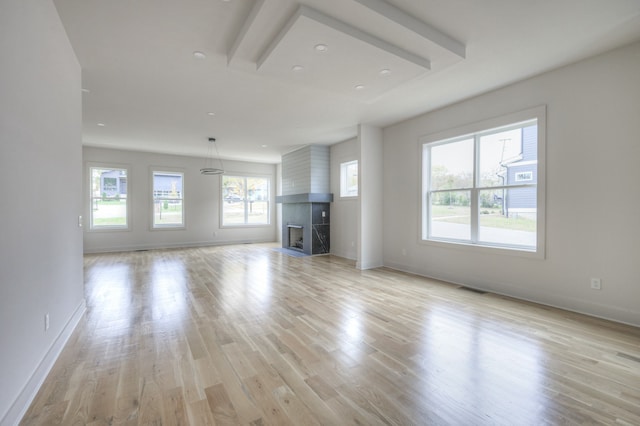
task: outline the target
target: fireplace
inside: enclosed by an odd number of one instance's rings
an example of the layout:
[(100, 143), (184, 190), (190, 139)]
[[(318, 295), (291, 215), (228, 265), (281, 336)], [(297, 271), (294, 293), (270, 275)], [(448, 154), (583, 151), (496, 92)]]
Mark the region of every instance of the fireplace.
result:
[(282, 204), (282, 215), (283, 219), (282, 234), (282, 247), (299, 251), (310, 255), (321, 254), (326, 254), (330, 252), (330, 206), (331, 194), (314, 195), (306, 194), (297, 194), (290, 196), (278, 196), (276, 200)]
[(310, 255), (330, 253), (330, 205), (333, 201), (333, 194), (329, 193), (330, 187), (330, 147), (325, 145), (310, 145), (286, 154), (282, 158), (282, 195), (276, 196), (276, 202), (282, 204), (282, 226), (281, 230), (282, 248), (291, 249)]
[(301, 225), (293, 225), (289, 224), (291, 225), (287, 225), (288, 233), (288, 248), (302, 251), (304, 248), (304, 234), (303, 229), (305, 228)]

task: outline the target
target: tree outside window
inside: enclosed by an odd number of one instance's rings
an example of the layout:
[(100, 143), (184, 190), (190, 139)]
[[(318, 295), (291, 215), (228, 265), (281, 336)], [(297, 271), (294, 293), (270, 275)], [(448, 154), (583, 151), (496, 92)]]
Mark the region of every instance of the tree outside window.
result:
[(269, 179), (262, 177), (234, 176), (224, 175), (222, 178), (222, 226), (229, 226), (260, 225), (267, 225), (270, 223), (269, 200)]
[(423, 240), (457, 242), (536, 251), (538, 238), (538, 119), (531, 119), (526, 121), (450, 139), (423, 144), (424, 195)]

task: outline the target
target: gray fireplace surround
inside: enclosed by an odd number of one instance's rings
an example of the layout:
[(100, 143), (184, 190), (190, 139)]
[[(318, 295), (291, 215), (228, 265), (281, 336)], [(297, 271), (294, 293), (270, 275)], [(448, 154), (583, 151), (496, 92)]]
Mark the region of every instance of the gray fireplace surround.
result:
[(333, 194), (327, 193), (306, 193), (302, 194), (285, 195), (276, 197), (276, 203), (282, 203), (282, 216), (283, 220), (282, 231), (282, 247), (310, 255), (330, 253), (330, 204), (333, 200)]

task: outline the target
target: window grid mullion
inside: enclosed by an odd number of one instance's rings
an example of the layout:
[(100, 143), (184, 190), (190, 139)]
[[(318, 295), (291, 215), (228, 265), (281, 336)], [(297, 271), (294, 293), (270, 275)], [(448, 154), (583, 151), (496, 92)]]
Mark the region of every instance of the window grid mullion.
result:
[(471, 201), (470, 236), (471, 243), (477, 243), (478, 239), (479, 217), (479, 192), (477, 188), (479, 181), (478, 171), (479, 169), (479, 151), (480, 137), (477, 135), (474, 136), (473, 163), (473, 168), (474, 166), (471, 194)]

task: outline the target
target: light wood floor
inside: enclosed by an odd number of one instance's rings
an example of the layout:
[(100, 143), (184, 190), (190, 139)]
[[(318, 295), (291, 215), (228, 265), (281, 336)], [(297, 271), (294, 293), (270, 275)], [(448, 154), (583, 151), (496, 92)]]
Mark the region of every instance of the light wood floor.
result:
[(603, 424), (640, 425), (640, 329), (488, 294), (480, 294), (452, 285), (388, 270), (357, 271), (352, 263), (332, 256), (293, 258), (273, 250), (273, 245), (232, 246), (85, 256), (86, 299), (88, 310), (24, 418), (22, 425), (128, 424), (181, 425), (233, 424), (272, 425), (426, 424), (481, 425)]

